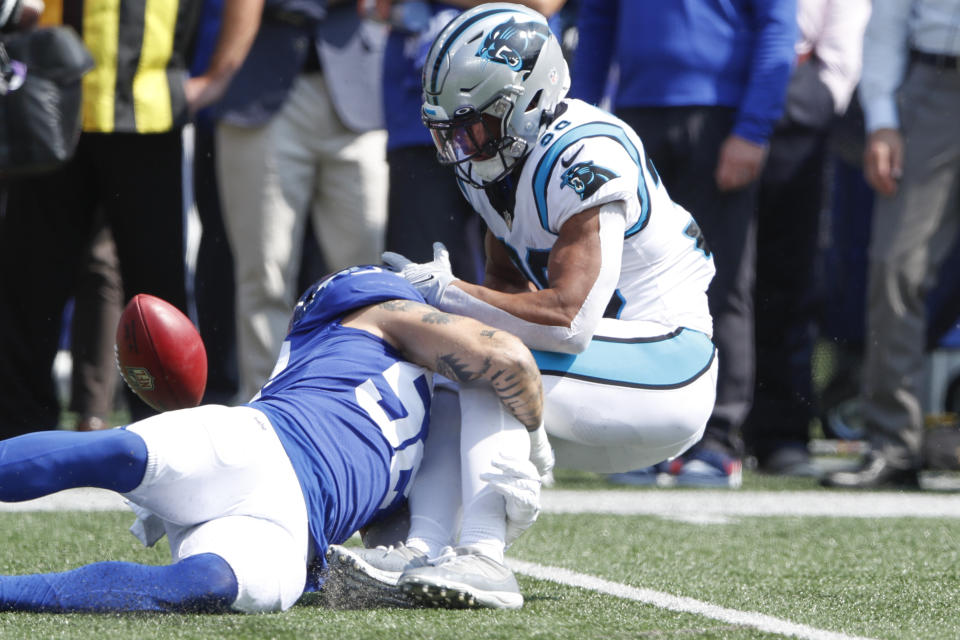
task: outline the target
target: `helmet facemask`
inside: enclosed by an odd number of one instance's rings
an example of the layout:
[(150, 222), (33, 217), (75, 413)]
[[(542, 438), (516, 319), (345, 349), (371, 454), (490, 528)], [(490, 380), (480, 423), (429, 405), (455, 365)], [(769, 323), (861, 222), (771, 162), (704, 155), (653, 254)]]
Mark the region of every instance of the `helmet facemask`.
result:
[(506, 127), (514, 108), (512, 96), (500, 94), (487, 104), (479, 108), (465, 106), (458, 108), (450, 119), (440, 120), (428, 117), (424, 114), (423, 121), (429, 130), (438, 152), (438, 159), (441, 164), (453, 165), (459, 178), (473, 186), (482, 187), (484, 183), (495, 182), (510, 172), (518, 160), (526, 154), (527, 145), (525, 141), (507, 134)]

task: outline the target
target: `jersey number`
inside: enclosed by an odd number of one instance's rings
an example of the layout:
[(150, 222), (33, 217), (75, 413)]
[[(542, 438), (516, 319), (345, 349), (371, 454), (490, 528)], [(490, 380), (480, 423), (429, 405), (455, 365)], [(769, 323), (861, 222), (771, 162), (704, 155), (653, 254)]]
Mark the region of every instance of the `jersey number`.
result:
[(379, 508), (384, 509), (393, 506), (409, 493), (410, 481), (420, 464), (423, 453), (424, 439), (427, 435), (426, 416), (430, 391), (426, 377), (420, 368), (406, 363), (396, 363), (383, 372), (378, 380), (368, 379), (355, 389), (358, 404), (378, 426), (393, 450), (390, 466), (390, 479), (389, 488)]
[(697, 250), (703, 253), (705, 257), (709, 258), (711, 255), (711, 251), (698, 224), (692, 219), (684, 230), (684, 234), (694, 240), (694, 243)]
[[(406, 497), (410, 488), (410, 481), (419, 465), (423, 455), (423, 442), (427, 435), (426, 415), (431, 391), (430, 384), (420, 368), (410, 364), (397, 362), (376, 378), (369, 378), (355, 389), (355, 393), (358, 404), (379, 428), (393, 450), (390, 466), (390, 478), (389, 489), (378, 509), (384, 509)], [(291, 347), (288, 340), (282, 344), (280, 355), (266, 387), (289, 363)], [(254, 400), (261, 396), (258, 391)]]

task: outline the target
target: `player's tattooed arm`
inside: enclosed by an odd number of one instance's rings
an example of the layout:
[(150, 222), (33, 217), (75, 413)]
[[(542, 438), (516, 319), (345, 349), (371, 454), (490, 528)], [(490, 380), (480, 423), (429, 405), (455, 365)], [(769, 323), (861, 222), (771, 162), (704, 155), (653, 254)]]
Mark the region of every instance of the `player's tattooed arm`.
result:
[(510, 413), (531, 430), (536, 429), (541, 424), (543, 404), (540, 374), (532, 355), (519, 339), (507, 332), (495, 329), (470, 318), (440, 311), (428, 305), (408, 300), (390, 300), (370, 308), (363, 314), (366, 320), (375, 320), (380, 334), (403, 353), (404, 357), (461, 384), (485, 384), (490, 386)]

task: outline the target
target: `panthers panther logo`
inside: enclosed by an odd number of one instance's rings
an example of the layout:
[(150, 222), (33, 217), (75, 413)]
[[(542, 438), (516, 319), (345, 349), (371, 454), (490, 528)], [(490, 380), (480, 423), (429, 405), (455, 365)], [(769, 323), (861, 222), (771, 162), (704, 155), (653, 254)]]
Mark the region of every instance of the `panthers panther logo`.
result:
[(604, 184), (619, 175), (608, 169), (597, 165), (591, 160), (576, 164), (564, 172), (561, 177), (561, 189), (569, 185), (577, 193), (582, 201), (592, 195)]
[(477, 52), (477, 56), (490, 61), (506, 65), (515, 71), (523, 73), (524, 80), (528, 76), (550, 34), (549, 28), (545, 25), (537, 22), (516, 23), (515, 18), (511, 17), (508, 21), (499, 25), (488, 34)]

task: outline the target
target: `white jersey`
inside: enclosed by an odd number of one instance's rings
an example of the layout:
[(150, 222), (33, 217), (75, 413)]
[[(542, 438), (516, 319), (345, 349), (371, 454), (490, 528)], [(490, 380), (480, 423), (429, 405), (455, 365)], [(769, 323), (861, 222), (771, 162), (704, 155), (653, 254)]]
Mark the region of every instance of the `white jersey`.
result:
[(563, 101), (566, 108), (540, 136), (519, 174), (515, 191), (506, 197), (490, 196), (491, 190), (476, 188), (461, 182), (461, 190), (492, 232), (507, 248), (515, 264), (539, 289), (548, 287), (547, 259), (564, 223), (579, 212), (607, 203), (621, 201), (626, 219), (618, 282), (603, 317), (649, 321), (669, 329), (684, 327), (712, 335), (712, 322), (705, 293), (715, 271), (712, 256), (693, 217), (670, 198), (638, 136), (617, 117), (581, 101), (572, 99)]
[[(446, 288), (439, 303), (443, 310), (472, 316), (518, 336), (529, 346), (544, 380), (544, 423), (557, 457), (557, 466), (606, 473), (638, 469), (678, 455), (700, 439), (714, 406), (717, 362), (706, 292), (715, 271), (712, 256), (691, 214), (671, 200), (636, 134), (618, 118), (578, 100), (566, 100), (551, 125), (541, 134), (518, 173), (484, 189), (460, 183), (463, 193), (507, 250), (517, 268), (540, 289), (549, 287), (548, 259), (563, 226), (572, 216), (599, 206), (600, 273), (570, 327), (537, 325), (473, 297), (455, 285)], [(490, 416), (463, 414), (463, 419), (490, 423)]]

